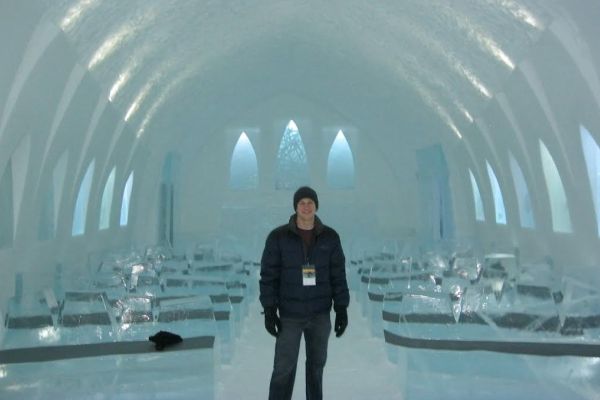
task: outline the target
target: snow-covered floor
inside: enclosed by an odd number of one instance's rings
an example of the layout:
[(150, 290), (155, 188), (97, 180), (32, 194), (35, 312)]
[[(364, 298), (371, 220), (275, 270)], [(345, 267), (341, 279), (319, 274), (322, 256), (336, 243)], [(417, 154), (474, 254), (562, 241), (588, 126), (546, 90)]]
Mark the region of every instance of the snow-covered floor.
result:
[[(394, 364), (387, 360), (384, 339), (372, 335), (368, 320), (361, 315), (359, 304), (354, 295), (349, 314), (349, 328), (342, 338), (331, 337), (328, 362), (325, 371), (324, 393), (327, 399), (361, 400), (380, 399), (520, 399), (600, 399), (600, 359), (540, 358), (501, 355), (488, 352), (443, 354), (429, 350), (400, 350), (400, 363)], [(0, 399), (128, 399), (132, 400), (165, 399), (266, 400), (274, 350), (274, 339), (265, 331), (258, 301), (249, 303), (249, 312), (240, 335), (235, 342), (235, 349), (230, 363), (221, 363), (218, 350), (204, 350), (152, 352), (143, 354), (96, 357), (39, 363), (0, 365)], [(301, 352), (293, 399), (304, 399), (304, 360)]]

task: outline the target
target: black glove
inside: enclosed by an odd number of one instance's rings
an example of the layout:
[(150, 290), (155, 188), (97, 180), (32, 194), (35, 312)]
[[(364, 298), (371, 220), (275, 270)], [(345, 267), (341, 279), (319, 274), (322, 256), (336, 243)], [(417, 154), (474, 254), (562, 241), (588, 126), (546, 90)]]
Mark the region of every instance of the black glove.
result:
[(183, 339), (179, 335), (166, 331), (159, 331), (154, 335), (149, 337), (149, 341), (155, 343), (155, 350), (162, 351), (165, 347), (173, 345), (179, 343), (181, 343)]
[(336, 334), (336, 337), (341, 337), (344, 332), (348, 324), (348, 320), (347, 311), (345, 308), (340, 309), (336, 310), (336, 315), (334, 327), (334, 330)]
[(281, 329), (281, 321), (277, 315), (277, 311), (275, 307), (268, 307), (270, 308), (265, 308), (264, 312), (265, 318), (265, 328), (272, 336), (277, 337)]

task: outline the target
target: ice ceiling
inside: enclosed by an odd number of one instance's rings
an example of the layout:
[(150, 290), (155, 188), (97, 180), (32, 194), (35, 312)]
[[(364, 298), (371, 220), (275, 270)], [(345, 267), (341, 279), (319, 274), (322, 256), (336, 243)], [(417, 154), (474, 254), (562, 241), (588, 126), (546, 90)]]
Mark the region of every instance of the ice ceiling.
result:
[[(296, 90), (339, 106), (344, 112), (343, 99), (350, 91), (366, 89), (365, 77), (381, 76), (388, 83), (392, 91), (401, 90), (406, 103), (419, 102), (424, 115), (434, 115), (458, 137), (501, 88), (503, 83), (560, 10), (560, 2), (536, 0), (429, 0), (387, 1), (371, 2), (339, 0), (271, 1), (242, 1), (142, 0), (114, 1), (90, 0), (68, 1), (45, 0), (47, 17), (62, 29), (79, 54), (80, 62), (88, 68), (105, 90), (107, 97), (141, 136), (163, 108), (177, 108), (176, 116), (183, 125), (194, 125), (200, 107), (207, 108), (220, 97), (230, 102), (236, 98), (235, 87), (262, 81), (262, 97), (271, 86), (274, 92), (287, 85), (296, 85)], [(330, 82), (337, 76), (354, 77), (336, 85)], [(214, 84), (218, 76), (227, 76), (227, 83)], [(410, 114), (409, 107), (397, 111)], [(299, 76), (305, 84), (298, 85)]]

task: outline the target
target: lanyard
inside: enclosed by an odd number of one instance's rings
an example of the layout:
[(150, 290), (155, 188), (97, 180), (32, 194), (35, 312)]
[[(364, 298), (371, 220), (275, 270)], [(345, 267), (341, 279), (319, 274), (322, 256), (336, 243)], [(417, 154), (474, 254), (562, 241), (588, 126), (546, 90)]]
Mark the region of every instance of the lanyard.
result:
[[(310, 252), (316, 241), (316, 236), (314, 230), (311, 230), (307, 235), (298, 233), (299, 237), (300, 236), (305, 262), (308, 265), (309, 261)], [(310, 239), (308, 240), (305, 239)]]

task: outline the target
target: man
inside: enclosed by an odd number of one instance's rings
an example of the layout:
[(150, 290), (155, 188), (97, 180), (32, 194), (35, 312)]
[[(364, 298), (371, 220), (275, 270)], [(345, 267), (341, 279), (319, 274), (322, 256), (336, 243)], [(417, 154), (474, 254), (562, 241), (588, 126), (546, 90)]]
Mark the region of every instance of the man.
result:
[(330, 312), (333, 305), (336, 314), (334, 328), (337, 338), (343, 334), (348, 324), (347, 313), (349, 294), (345, 272), (345, 258), (339, 237), (335, 230), (323, 224), (316, 215), (319, 204), (317, 194), (311, 187), (301, 187), (294, 193), (293, 202), (295, 213), (290, 218), (288, 223), (273, 230), (267, 238), (261, 261), (260, 288), (260, 300), (264, 310), (266, 330), (276, 338), (274, 363), (269, 392), (269, 400), (289, 400), (292, 396), (301, 337), (304, 333), (306, 353), (306, 398), (310, 400), (321, 400), (323, 370), (326, 362), (328, 341), (331, 330)]

